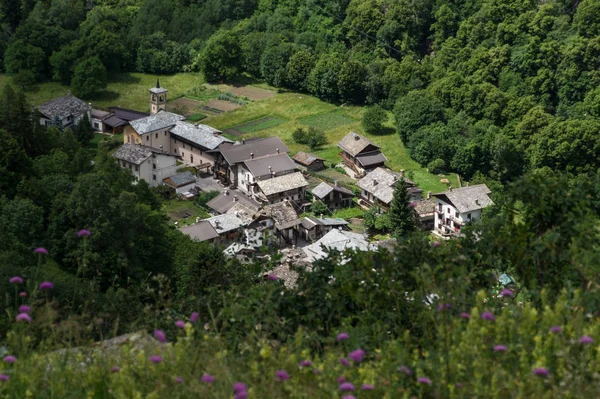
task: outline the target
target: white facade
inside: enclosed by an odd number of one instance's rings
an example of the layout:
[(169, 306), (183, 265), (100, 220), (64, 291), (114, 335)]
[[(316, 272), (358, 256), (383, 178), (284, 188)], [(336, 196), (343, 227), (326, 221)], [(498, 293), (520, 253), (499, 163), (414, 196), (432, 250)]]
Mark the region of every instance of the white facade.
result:
[(213, 155), (202, 150), (202, 148), (196, 145), (193, 145), (188, 142), (184, 142), (180, 139), (178, 139), (173, 136), (171, 136), (170, 150), (169, 151), (178, 155), (185, 164), (196, 166), (206, 164), (212, 165), (214, 161)]
[(256, 183), (256, 179), (248, 169), (242, 164), (238, 164), (237, 171), (237, 176), (238, 188), (247, 195), (251, 197), (254, 195), (253, 187)]
[[(91, 121), (91, 109), (86, 112), (82, 113), (79, 115), (69, 115), (61, 120), (61, 128), (71, 128), (78, 124), (84, 117), (87, 114), (89, 120)], [(54, 121), (49, 119), (46, 117), (40, 117), (40, 125), (49, 127), (54, 125)]]
[(152, 187), (162, 184), (163, 179), (170, 177), (176, 174), (177, 167), (176, 162), (176, 157), (162, 154), (154, 154), (145, 160), (139, 165), (123, 160), (119, 160), (121, 167), (130, 170), (137, 180), (144, 180)]
[(481, 215), (482, 209), (473, 210), (469, 212), (461, 213), (452, 205), (436, 197), (435, 216), (435, 230), (442, 235), (459, 235), (462, 227), (469, 223), (480, 219)]

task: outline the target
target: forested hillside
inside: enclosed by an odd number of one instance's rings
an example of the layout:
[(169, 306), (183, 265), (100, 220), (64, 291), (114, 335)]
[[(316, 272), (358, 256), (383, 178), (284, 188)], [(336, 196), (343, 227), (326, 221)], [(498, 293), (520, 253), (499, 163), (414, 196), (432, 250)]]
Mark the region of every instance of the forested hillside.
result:
[(600, 3), (596, 0), (571, 1), (555, 0), (546, 2), (499, 0), (420, 1), (346, 0), (329, 1), (307, 0), (270, 1), (240, 0), (215, 1), (157, 0), (78, 0), (2, 0), (1, 66), (25, 87), (46, 78), (73, 85), (83, 96), (93, 96), (111, 73), (133, 71), (161, 74), (182, 71), (203, 71), (208, 80), (232, 79), (245, 73), (279, 87), (308, 92), (330, 102), (380, 105), (394, 112), (400, 137), (407, 145), (416, 161), (433, 169), (455, 171), (468, 180), (478, 175), (504, 183), (528, 170), (544, 168), (578, 173), (596, 170), (600, 158), (599, 123)]

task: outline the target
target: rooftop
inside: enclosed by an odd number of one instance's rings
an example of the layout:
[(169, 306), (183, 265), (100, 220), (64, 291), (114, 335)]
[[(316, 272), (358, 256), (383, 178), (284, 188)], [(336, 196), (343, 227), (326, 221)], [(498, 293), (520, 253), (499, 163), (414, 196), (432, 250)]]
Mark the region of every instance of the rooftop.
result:
[(298, 216), (298, 214), (291, 203), (288, 201), (284, 201), (277, 203), (264, 206), (261, 212), (262, 215), (273, 219), (277, 228), (282, 229), (287, 228), (283, 226), (288, 226), (292, 223), (300, 223)]
[(318, 160), (323, 161), (323, 159), (313, 154), (300, 151), (295, 156), (294, 154), (293, 160), (300, 164), (305, 166), (309, 166), (313, 163)]
[(415, 211), (421, 216), (422, 216), (435, 213), (435, 203), (433, 200), (429, 199), (420, 199), (422, 200), (415, 201), (413, 202)]
[(376, 151), (368, 153), (356, 157), (357, 161), (365, 168), (369, 168), (369, 167), (383, 163), (387, 162), (387, 158), (379, 151)]
[(494, 203), (488, 195), (492, 191), (484, 184), (451, 189), (441, 193), (433, 194), (436, 197), (446, 202), (450, 203), (461, 213), (469, 212), (481, 209), (494, 204)]
[(148, 116), (140, 119), (129, 121), (130, 124), (135, 130), (138, 134), (144, 134), (152, 132), (158, 130), (174, 126), (180, 121), (184, 120), (186, 118), (184, 116), (172, 113), (165, 111), (161, 111), (156, 114)]
[(74, 96), (69, 92), (66, 96), (55, 98), (42, 104), (43, 105), (38, 106), (38, 110), (45, 116), (50, 119), (57, 117), (61, 120), (71, 115), (78, 116), (90, 110), (90, 105), (82, 100)]
[(387, 205), (393, 200), (394, 187), (399, 179), (403, 179), (409, 185), (414, 185), (414, 182), (404, 177), (399, 173), (391, 171), (391, 170), (379, 167), (369, 173), (357, 183), (358, 187), (374, 195), (378, 199)]
[(365, 137), (354, 132), (350, 132), (338, 143), (338, 147), (339, 147), (346, 152), (352, 156), (355, 156), (362, 152), (370, 146), (371, 146), (370, 150), (376, 150), (380, 148)]
[(269, 176), (273, 173), (277, 174), (286, 171), (295, 170), (297, 169), (296, 165), (292, 160), (287, 153), (279, 153), (281, 154), (269, 155), (264, 157), (251, 159), (244, 161), (245, 165), (255, 178), (261, 176)]
[(264, 180), (259, 180), (257, 184), (263, 193), (263, 194), (267, 196), (278, 193), (285, 192), (290, 190), (308, 186), (308, 183), (300, 171)]
[(218, 234), (222, 234), (234, 230), (238, 229), (246, 224), (242, 219), (234, 214), (226, 213), (209, 218), (204, 220), (209, 222)]
[(316, 187), (312, 190), (312, 194), (318, 198), (323, 199), (333, 191), (336, 191), (345, 194), (353, 196), (354, 194), (352, 191), (343, 187), (327, 184), (329, 183), (322, 182)]
[(238, 201), (247, 207), (253, 210), (258, 211), (260, 206), (259, 204), (242, 193), (238, 191), (234, 192), (227, 191), (220, 194), (207, 203), (208, 207), (216, 212), (216, 213), (221, 214), (225, 213), (233, 207)]
[(183, 171), (185, 172), (178, 173), (164, 180), (169, 186), (171, 182), (173, 187), (179, 187), (194, 183), (196, 182), (196, 177), (189, 171)]
[(240, 218), (243, 222), (247, 224), (253, 221), (254, 217), (259, 213), (257, 211), (249, 207), (238, 201), (225, 213), (232, 214)]
[(272, 155), (280, 153), (285, 153), (289, 152), (288, 147), (283, 143), (279, 137), (271, 137), (263, 139), (250, 141), (246, 142), (237, 142), (232, 146), (221, 151), (222, 154), (226, 161), (231, 165), (251, 159), (263, 157), (267, 155)]
[(376, 246), (368, 242), (363, 235), (346, 231), (335, 229), (333, 229), (320, 239), (314, 243), (303, 248), (303, 250), (307, 256), (307, 260), (311, 262), (327, 257), (327, 250), (332, 250), (343, 251), (349, 249), (363, 251), (375, 250)]
[(174, 127), (170, 130), (172, 134), (190, 142), (211, 150), (215, 149), (224, 142), (232, 143), (232, 141), (221, 136), (221, 131), (206, 125), (194, 125), (190, 123), (182, 121), (178, 121)]
[(139, 165), (147, 159), (153, 154), (172, 155), (164, 151), (150, 147), (137, 144), (125, 143), (112, 155), (118, 159), (133, 163)]
[(91, 113), (92, 117), (98, 119), (102, 119), (107, 117), (111, 115), (111, 113), (109, 112), (104, 111), (96, 109), (92, 109)]
[(152, 115), (149, 113), (141, 112), (134, 110), (114, 106), (109, 107), (110, 112), (114, 113), (114, 116), (122, 120), (127, 121), (135, 120), (143, 118)]
[(220, 236), (208, 221), (200, 221), (202, 222), (193, 225), (181, 228), (180, 231), (185, 234), (198, 241), (205, 241), (213, 239)]

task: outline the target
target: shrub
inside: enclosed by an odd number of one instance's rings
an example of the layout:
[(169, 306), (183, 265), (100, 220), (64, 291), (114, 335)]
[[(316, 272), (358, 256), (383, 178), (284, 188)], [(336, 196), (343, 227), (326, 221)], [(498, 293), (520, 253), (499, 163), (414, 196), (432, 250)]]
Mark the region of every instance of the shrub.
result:
[(378, 105), (373, 106), (368, 108), (363, 115), (362, 120), (362, 125), (366, 132), (370, 133), (375, 134), (381, 131), (383, 123), (388, 119), (386, 111)]
[(213, 191), (205, 192), (203, 191), (198, 194), (198, 196), (196, 200), (196, 205), (200, 206), (201, 207), (206, 207), (206, 204), (213, 199), (219, 195), (219, 191)]
[(446, 169), (446, 162), (443, 160), (438, 158), (432, 161), (427, 164), (427, 168), (429, 172), (435, 174), (444, 173)]
[(315, 128), (311, 127), (305, 130), (305, 129), (299, 127), (293, 132), (292, 137), (295, 142), (299, 144), (303, 144), (309, 146), (311, 150), (318, 149), (328, 142), (327, 141), (325, 134), (321, 131)]
[(323, 214), (328, 214), (330, 213), (329, 209), (326, 204), (319, 200), (313, 202), (309, 210), (317, 216), (319, 216)]

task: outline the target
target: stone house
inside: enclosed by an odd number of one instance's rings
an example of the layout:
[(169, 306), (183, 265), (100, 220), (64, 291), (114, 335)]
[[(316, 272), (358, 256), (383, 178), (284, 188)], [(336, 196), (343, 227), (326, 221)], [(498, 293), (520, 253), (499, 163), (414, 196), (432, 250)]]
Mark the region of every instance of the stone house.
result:
[(92, 116), (92, 109), (91, 105), (78, 98), (73, 95), (69, 91), (66, 96), (55, 98), (37, 107), (40, 113), (40, 124), (43, 126), (50, 126), (57, 125), (60, 129), (71, 128), (76, 125), (86, 116), (91, 124)]
[(460, 235), (462, 227), (469, 223), (480, 219), (482, 211), (484, 208), (494, 204), (489, 195), (492, 191), (484, 184), (451, 189), (441, 193), (434, 194), (435, 200), (435, 227), (434, 232), (443, 236), (456, 236)]
[(112, 155), (117, 158), (121, 167), (130, 170), (137, 180), (144, 180), (152, 187), (162, 184), (163, 180), (176, 174), (177, 165), (176, 164), (176, 156), (167, 152), (146, 146), (133, 144), (125, 144)]
[(300, 151), (292, 159), (299, 165), (300, 170), (313, 171), (317, 171), (321, 170), (325, 168), (324, 159), (320, 158), (313, 154)]
[(380, 148), (365, 137), (354, 132), (350, 132), (338, 143), (338, 147), (342, 150), (339, 154), (345, 164), (358, 174), (358, 176), (362, 176), (367, 172), (379, 167), (382, 167), (387, 160), (381, 151)]
[(410, 200), (415, 201), (422, 198), (422, 190), (419, 189), (414, 182), (404, 176), (404, 170), (399, 173), (380, 167), (370, 172), (356, 184), (361, 190), (359, 204), (365, 207), (378, 206), (384, 210), (388, 210), (393, 198), (395, 188), (399, 179), (403, 179), (406, 183), (410, 198)]
[(311, 191), (313, 196), (313, 201), (321, 201), (332, 211), (343, 208), (353, 206), (354, 193), (350, 190), (338, 185), (337, 180), (333, 185), (323, 182), (321, 183)]

